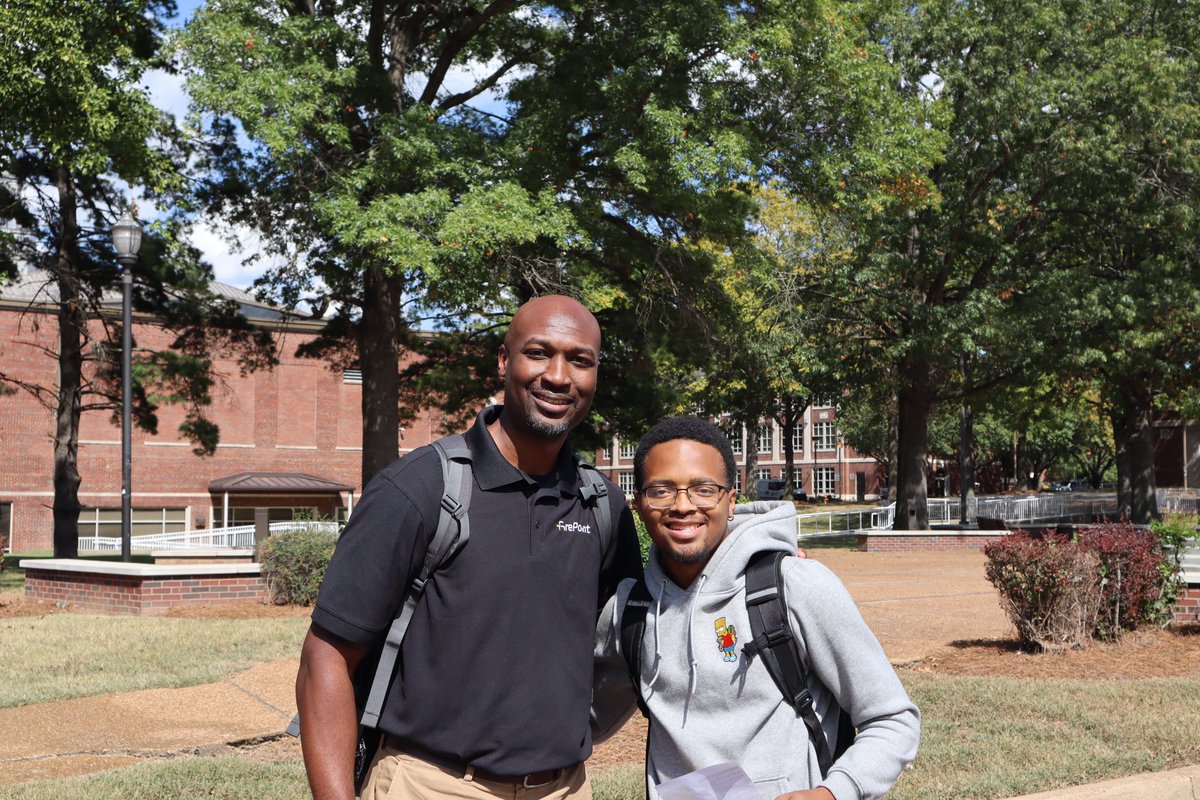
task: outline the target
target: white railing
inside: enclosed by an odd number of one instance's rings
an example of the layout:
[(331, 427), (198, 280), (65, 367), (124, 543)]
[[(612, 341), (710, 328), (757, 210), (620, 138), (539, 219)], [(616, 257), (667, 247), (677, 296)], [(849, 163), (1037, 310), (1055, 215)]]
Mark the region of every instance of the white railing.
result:
[[(1086, 520), (1116, 513), (1116, 495), (1100, 495), (1092, 493), (1056, 493), (1021, 496), (994, 496), (976, 497), (968, 504), (968, 521), (977, 521), (980, 517), (1004, 520), (1009, 523), (1029, 523), (1073, 518)], [(798, 537), (811, 539), (850, 535), (859, 531), (892, 529), (896, 509), (893, 504), (859, 510), (806, 513), (798, 515)], [(961, 519), (959, 499), (930, 498), (928, 502), (929, 524), (958, 523)]]
[[(250, 549), (254, 547), (255, 525), (243, 525), (234, 527), (197, 530), (174, 533), (131, 536), (131, 551), (148, 552), (157, 550), (220, 549)], [(310, 529), (337, 533), (341, 527), (335, 522), (289, 521), (271, 523), (268, 528), (271, 535), (289, 531)], [(79, 538), (79, 550), (89, 552), (121, 552), (121, 537), (104, 537), (92, 536)]]
[(1193, 514), (1200, 513), (1200, 490), (1194, 489), (1156, 489), (1156, 496), (1157, 505), (1159, 513), (1170, 513)]
[(799, 514), (797, 520), (797, 530), (799, 538), (817, 538), (843, 536), (861, 530), (877, 530), (890, 528), (894, 519), (894, 503), (890, 505), (851, 511), (834, 511)]

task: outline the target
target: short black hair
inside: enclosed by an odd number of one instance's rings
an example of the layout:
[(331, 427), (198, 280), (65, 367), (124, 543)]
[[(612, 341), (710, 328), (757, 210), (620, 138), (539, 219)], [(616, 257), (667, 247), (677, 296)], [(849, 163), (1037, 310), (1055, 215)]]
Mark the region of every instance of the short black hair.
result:
[(693, 416), (677, 416), (662, 420), (651, 428), (639, 441), (634, 457), (634, 473), (635, 487), (639, 492), (643, 484), (645, 461), (650, 450), (656, 445), (676, 440), (688, 440), (711, 446), (720, 453), (725, 465), (727, 487), (732, 488), (735, 482), (737, 468), (732, 446), (728, 437), (718, 426), (706, 420)]

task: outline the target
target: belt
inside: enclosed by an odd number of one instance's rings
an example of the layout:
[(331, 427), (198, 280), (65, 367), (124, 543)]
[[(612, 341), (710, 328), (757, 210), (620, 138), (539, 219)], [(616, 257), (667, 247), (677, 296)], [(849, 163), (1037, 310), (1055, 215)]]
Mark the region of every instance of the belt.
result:
[(578, 766), (577, 764), (557, 769), (539, 771), (517, 776), (505, 776), (449, 758), (435, 754), (389, 735), (386, 742), (389, 747), (398, 750), (442, 769), (461, 779), (472, 781), (480, 780), (517, 787), (530, 788), (537, 788), (553, 783)]

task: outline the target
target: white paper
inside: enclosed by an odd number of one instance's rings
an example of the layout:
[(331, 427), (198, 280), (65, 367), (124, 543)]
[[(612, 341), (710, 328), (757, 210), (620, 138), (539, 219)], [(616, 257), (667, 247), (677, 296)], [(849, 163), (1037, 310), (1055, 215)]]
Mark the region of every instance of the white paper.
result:
[(658, 785), (656, 791), (662, 800), (761, 800), (761, 796), (748, 776), (736, 762), (724, 762), (673, 779)]

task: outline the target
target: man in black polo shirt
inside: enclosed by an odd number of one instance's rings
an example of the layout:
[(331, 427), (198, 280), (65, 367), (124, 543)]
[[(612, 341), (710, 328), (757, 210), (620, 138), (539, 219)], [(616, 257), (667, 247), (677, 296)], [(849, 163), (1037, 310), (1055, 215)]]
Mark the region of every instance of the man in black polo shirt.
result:
[[(601, 336), (596, 319), (578, 301), (551, 295), (525, 303), (514, 316), (497, 361), (505, 385), (503, 406), (485, 409), (464, 437), (472, 454), (475, 483), (470, 506), (471, 536), (467, 546), (432, 576), (410, 624), (379, 726), (387, 734), (363, 788), (363, 798), (513, 796), (516, 786), (527, 799), (591, 795), (583, 762), (590, 754), (589, 712), (595, 615), (622, 578), (640, 572), (640, 558), (632, 518), (619, 489), (609, 483), (609, 499), (618, 530), (604, 553), (594, 513), (582, 504), (568, 434), (586, 415), (594, 395)], [(386, 634), (437, 525), (443, 488), (438, 454), (426, 446), (405, 456), (372, 479), (342, 536), (319, 596), (302, 652), (297, 687), (305, 765), (314, 798), (351, 798), (357, 722), (351, 680), (359, 660)]]

